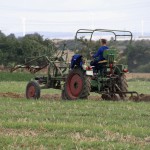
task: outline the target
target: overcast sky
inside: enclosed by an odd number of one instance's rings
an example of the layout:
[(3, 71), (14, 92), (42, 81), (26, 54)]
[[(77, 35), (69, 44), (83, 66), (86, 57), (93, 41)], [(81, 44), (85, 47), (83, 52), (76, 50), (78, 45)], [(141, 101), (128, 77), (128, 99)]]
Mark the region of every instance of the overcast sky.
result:
[(29, 32), (37, 32), (41, 31), (56, 32), (74, 32), (80, 28), (104, 28), (111, 29), (130, 30), (134, 32), (138, 32), (142, 33), (142, 25), (143, 27), (143, 32), (150, 32), (150, 0), (108, 0), (110, 1), (102, 0), (0, 0), (0, 30), (6, 34), (20, 32), (24, 33)]

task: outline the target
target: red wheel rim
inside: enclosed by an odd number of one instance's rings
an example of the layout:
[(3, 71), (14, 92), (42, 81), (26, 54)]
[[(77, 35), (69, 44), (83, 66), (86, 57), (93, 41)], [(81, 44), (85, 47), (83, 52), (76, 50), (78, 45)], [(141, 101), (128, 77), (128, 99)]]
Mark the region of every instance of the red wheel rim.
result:
[(35, 95), (35, 87), (33, 85), (29, 87), (28, 90), (28, 97), (34, 97)]
[(79, 95), (81, 91), (83, 86), (83, 82), (81, 77), (77, 74), (73, 74), (70, 78), (68, 82), (67, 87), (68, 95), (72, 98), (77, 98)]

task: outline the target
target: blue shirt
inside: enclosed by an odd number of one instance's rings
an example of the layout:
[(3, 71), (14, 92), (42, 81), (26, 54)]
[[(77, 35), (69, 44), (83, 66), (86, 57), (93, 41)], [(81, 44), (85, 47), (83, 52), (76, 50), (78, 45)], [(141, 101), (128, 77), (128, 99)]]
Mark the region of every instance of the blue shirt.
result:
[(98, 50), (96, 54), (93, 55), (93, 58), (97, 58), (98, 56), (98, 60), (96, 61), (101, 61), (106, 59), (104, 58), (103, 55), (104, 50), (110, 49), (106, 46), (101, 46)]

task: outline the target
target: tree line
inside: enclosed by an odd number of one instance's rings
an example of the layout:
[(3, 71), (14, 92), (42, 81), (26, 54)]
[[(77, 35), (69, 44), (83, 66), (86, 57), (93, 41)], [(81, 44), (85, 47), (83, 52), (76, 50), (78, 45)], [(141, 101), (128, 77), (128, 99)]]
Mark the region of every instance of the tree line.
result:
[(28, 34), (23, 37), (18, 37), (18, 38), (13, 34), (11, 34), (7, 36), (3, 33), (0, 30), (0, 65), (9, 66), (9, 65), (11, 66), (15, 64), (21, 64), (25, 63), (26, 58), (33, 57), (35, 57), (47, 54), (48, 55), (52, 55), (56, 49), (56, 48), (52, 40), (42, 38), (44, 37), (42, 36), (37, 33), (32, 34)]
[[(6, 35), (0, 31), (0, 65), (8, 66), (12, 66), (15, 64), (21, 64), (25, 63), (26, 58), (33, 57), (35, 57), (43, 55), (47, 55), (51, 56), (55, 54), (58, 50), (62, 50), (64, 47), (64, 43), (66, 44), (66, 48), (70, 50), (74, 50), (77, 53), (79, 53), (89, 59), (89, 54), (91, 51), (96, 52), (100, 46), (99, 41), (94, 41), (90, 42), (86, 39), (82, 38), (76, 43), (72, 40), (64, 40), (57, 43), (57, 46), (53, 41), (53, 40), (48, 39), (44, 39), (43, 36), (37, 33), (32, 34), (28, 34), (23, 37), (15, 37), (14, 33), (6, 36)], [(113, 41), (113, 39), (109, 40), (107, 45), (111, 48), (115, 48), (118, 52), (118, 63), (125, 64), (127, 64), (130, 72), (143, 72), (150, 73), (150, 40), (136, 40), (131, 43), (128, 41)]]
[[(119, 42), (118, 45), (121, 49), (121, 45), (119, 44), (126, 45), (123, 51), (122, 50), (122, 54), (121, 52), (119, 56), (120, 60), (119, 58), (119, 63), (126, 64), (127, 64), (130, 72), (141, 72), (150, 73), (150, 40), (136, 40), (129, 43), (126, 41)], [(118, 50), (119, 52), (119, 48), (118, 46)]]

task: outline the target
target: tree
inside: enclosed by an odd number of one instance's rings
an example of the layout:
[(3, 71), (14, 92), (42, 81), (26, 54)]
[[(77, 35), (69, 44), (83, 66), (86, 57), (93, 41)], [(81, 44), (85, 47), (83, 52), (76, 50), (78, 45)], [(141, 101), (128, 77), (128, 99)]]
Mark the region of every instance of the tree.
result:
[(143, 65), (143, 66), (147, 65), (148, 61), (149, 63), (150, 57), (150, 45), (148, 41), (146, 40), (143, 40), (139, 41), (134, 41), (133, 44), (128, 46), (126, 50), (128, 51), (126, 52), (128, 65), (130, 70), (134, 72), (137, 71), (139, 71), (139, 67)]
[(25, 63), (25, 59), (28, 57), (35, 57), (39, 56), (44, 55), (52, 56), (56, 50), (56, 48), (54, 44), (51, 40), (45, 39), (42, 38), (44, 37), (38, 34), (39, 33), (24, 35), (26, 36), (22, 37), (16, 38), (14, 34), (11, 34), (7, 36), (1, 32), (0, 33), (0, 64), (4, 64), (6, 66), (10, 64), (21, 64)]

